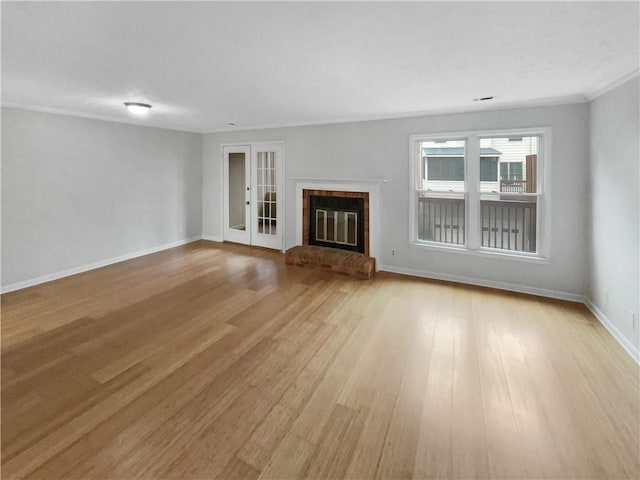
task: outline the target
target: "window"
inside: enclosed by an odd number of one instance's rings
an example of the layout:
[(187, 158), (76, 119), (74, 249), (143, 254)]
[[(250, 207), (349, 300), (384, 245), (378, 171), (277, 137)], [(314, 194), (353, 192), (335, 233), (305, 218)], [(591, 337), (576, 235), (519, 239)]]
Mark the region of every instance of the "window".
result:
[(498, 157), (481, 157), (480, 162), (480, 181), (497, 181), (498, 161)]
[[(537, 253), (537, 204), (538, 190), (536, 177), (539, 136), (520, 136), (517, 142), (508, 137), (487, 137), (479, 139), (480, 148), (495, 148), (501, 151), (501, 158), (507, 160), (500, 165), (507, 165), (507, 178), (501, 178), (497, 189), (488, 189), (481, 185), (480, 215), (481, 247), (530, 253)], [(526, 162), (527, 168), (522, 169)]]
[(430, 180), (455, 181), (464, 181), (464, 157), (425, 157), (427, 162), (427, 179)]
[(450, 244), (463, 245), (465, 241), (465, 207), (464, 202), (465, 180), (465, 140), (454, 140), (418, 141), (416, 147), (422, 159), (418, 164), (416, 179), (418, 235), (418, 240)]
[(453, 247), (480, 252), (505, 253), (512, 255), (544, 257), (548, 246), (543, 244), (549, 232), (542, 210), (543, 205), (542, 145), (549, 132), (545, 128), (529, 131), (490, 132), (457, 134), (442, 136), (413, 136), (412, 186), (415, 190), (415, 199), (411, 207), (413, 238), (416, 244)]
[(500, 180), (523, 180), (522, 176), (523, 174), (523, 162), (502, 162), (500, 165)]

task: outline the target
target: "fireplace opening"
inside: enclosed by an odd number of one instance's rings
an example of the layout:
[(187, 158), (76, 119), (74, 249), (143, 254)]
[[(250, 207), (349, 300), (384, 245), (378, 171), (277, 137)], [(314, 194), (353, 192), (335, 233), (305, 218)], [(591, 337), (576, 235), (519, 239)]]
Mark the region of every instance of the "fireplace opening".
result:
[(308, 203), (308, 215), (306, 215), (306, 223), (305, 230), (309, 230), (306, 244), (329, 247), (368, 254), (367, 236), (365, 234), (368, 221), (368, 200), (362, 193), (355, 196), (349, 196), (350, 192), (335, 192), (337, 195), (331, 195), (332, 192), (313, 192), (314, 194), (307, 195)]
[(358, 246), (357, 231), (358, 213), (339, 210), (316, 209), (316, 216), (315, 220), (316, 224), (315, 237), (315, 241), (320, 241), (329, 242), (352, 246)]

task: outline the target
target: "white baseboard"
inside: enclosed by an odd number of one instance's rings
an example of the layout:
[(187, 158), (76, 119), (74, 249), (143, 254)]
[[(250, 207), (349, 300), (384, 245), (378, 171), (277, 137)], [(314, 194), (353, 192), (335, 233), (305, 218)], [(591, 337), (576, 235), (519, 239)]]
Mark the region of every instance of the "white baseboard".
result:
[(62, 278), (124, 261), (153, 253), (187, 244), (202, 239), (201, 235), (169, 243), (155, 247), (120, 256), (107, 259), (97, 262), (61, 271), (55, 273), (42, 276), (36, 278), (7, 285), (1, 288), (0, 293), (6, 293), (37, 285)]
[(460, 283), (503, 290), (564, 300), (580, 303), (584, 303), (584, 298), (582, 295), (566, 292), (561, 292), (534, 287), (517, 285), (471, 277), (452, 275), (385, 265), (379, 265), (377, 270), (419, 277)]
[(223, 242), (223, 238), (218, 236), (216, 236), (202, 235), (201, 239), (206, 240), (221, 243)]
[(609, 332), (614, 338), (627, 352), (640, 366), (640, 350), (633, 345), (620, 331), (614, 323), (595, 305), (591, 299), (585, 297), (584, 303), (591, 312)]

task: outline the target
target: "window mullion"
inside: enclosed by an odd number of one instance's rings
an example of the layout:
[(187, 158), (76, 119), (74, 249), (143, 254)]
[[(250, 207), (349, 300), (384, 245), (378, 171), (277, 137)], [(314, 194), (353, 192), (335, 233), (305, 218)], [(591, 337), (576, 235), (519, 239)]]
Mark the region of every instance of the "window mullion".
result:
[(465, 178), (467, 222), (466, 234), (467, 236), (467, 246), (471, 249), (479, 249), (481, 244), (480, 237), (480, 227), (479, 223), (480, 213), (480, 145), (479, 138), (474, 135), (467, 138), (467, 147), (465, 150), (466, 173)]

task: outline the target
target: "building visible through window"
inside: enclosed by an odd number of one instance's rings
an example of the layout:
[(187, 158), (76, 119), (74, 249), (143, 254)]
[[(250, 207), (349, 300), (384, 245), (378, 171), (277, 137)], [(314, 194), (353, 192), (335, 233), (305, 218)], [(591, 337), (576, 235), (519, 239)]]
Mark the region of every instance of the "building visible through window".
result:
[[(478, 249), (508, 250), (514, 252), (539, 253), (540, 200), (542, 195), (538, 177), (539, 163), (539, 147), (542, 134), (516, 136), (486, 136), (470, 135), (460, 139), (433, 139), (416, 137), (415, 162), (417, 203), (412, 207), (415, 214), (415, 240), (420, 241), (465, 246)], [(474, 231), (467, 231), (468, 218), (476, 219)], [(479, 158), (468, 158), (469, 151), (479, 152)]]
[[(423, 173), (427, 176), (424, 178), (426, 189), (438, 190), (443, 188), (453, 191), (461, 191), (464, 178), (464, 147), (444, 146), (431, 146), (422, 148), (423, 162)], [(486, 181), (495, 182), (497, 189), (498, 175), (498, 165), (501, 152), (493, 148), (481, 148), (481, 169), (480, 173), (481, 181)], [(433, 182), (451, 182), (449, 185)]]

